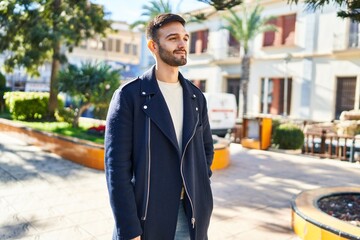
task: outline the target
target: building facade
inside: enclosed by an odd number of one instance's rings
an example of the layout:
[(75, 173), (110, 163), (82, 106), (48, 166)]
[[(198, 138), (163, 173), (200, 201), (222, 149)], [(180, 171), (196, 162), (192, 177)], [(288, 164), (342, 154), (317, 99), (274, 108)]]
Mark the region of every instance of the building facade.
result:
[[(106, 37), (99, 37), (83, 41), (80, 46), (76, 47), (69, 53), (65, 48), (67, 59), (69, 63), (79, 65), (83, 62), (104, 62), (121, 72), (121, 80), (127, 80), (138, 76), (140, 65), (140, 58), (142, 51), (142, 33), (129, 30), (129, 25), (125, 22), (115, 22), (111, 25), (113, 30), (108, 33)], [(6, 74), (7, 84), (14, 91), (49, 91), (51, 71), (51, 63), (47, 63), (39, 68), (40, 77), (30, 77), (23, 68), (15, 69), (13, 73), (9, 74)], [(7, 54), (2, 54), (0, 57), (0, 65), (4, 60)]]
[(69, 63), (76, 64), (80, 64), (87, 61), (94, 62), (105, 62), (110, 65), (115, 69), (119, 69), (121, 73), (121, 79), (126, 80), (131, 79), (137, 76), (139, 72), (140, 58), (142, 51), (142, 34), (139, 32), (131, 31), (128, 24), (125, 22), (113, 22), (112, 27), (113, 31), (110, 31), (105, 38), (99, 37), (93, 39), (89, 39), (81, 43), (80, 47), (74, 48), (72, 52), (67, 54)]
[[(307, 10), (304, 5), (288, 5), (286, 1), (276, 0), (265, 0), (260, 2), (263, 8), (263, 17), (273, 16), (271, 23), (277, 26), (277, 32), (267, 32), (257, 35), (250, 45), (250, 53), (251, 57), (247, 112), (250, 115), (269, 114), (277, 116), (285, 116), (289, 118), (318, 121), (330, 121), (338, 118), (343, 110), (359, 109), (360, 101), (360, 46), (359, 23), (337, 17), (337, 8), (332, 5), (327, 6), (321, 10)], [(190, 50), (188, 65), (181, 70), (205, 92), (230, 92), (239, 95), (241, 72), (241, 60), (242, 54), (240, 47), (227, 31), (222, 28), (226, 23), (221, 16), (223, 13), (219, 12), (212, 15), (205, 23), (189, 23), (186, 28), (190, 33)], [(256, 1), (249, 1), (245, 4), (255, 4)], [(236, 11), (241, 12), (239, 7)]]

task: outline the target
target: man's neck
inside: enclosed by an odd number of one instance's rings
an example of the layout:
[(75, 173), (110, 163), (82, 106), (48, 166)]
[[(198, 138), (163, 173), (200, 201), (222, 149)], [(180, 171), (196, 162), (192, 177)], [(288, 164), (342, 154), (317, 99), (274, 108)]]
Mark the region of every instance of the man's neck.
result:
[(161, 65), (157, 64), (156, 67), (156, 76), (157, 80), (170, 83), (174, 83), (178, 82), (178, 67), (174, 67), (167, 65)]

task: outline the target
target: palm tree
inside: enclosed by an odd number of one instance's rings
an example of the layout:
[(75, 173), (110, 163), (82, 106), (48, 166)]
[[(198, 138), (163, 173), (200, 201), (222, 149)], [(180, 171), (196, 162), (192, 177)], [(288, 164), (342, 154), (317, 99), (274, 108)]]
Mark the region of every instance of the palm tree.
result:
[(224, 10), (226, 9), (230, 9), (234, 7), (243, 3), (243, 0), (198, 0), (199, 2), (203, 2), (208, 4), (212, 6), (218, 11)]
[(158, 1), (152, 0), (154, 1), (150, 1), (148, 5), (143, 5), (142, 7), (143, 11), (141, 15), (146, 17), (146, 20), (140, 20), (136, 21), (130, 25), (130, 28), (133, 29), (136, 27), (140, 26), (141, 27), (145, 27), (150, 19), (152, 19), (156, 16), (162, 13), (168, 13), (172, 12), (172, 6), (169, 1), (160, 0)]
[(272, 19), (272, 17), (260, 17), (263, 9), (257, 4), (250, 12), (243, 4), (242, 9), (242, 13), (241, 17), (239, 16), (231, 9), (228, 10), (231, 15), (222, 17), (227, 21), (229, 25), (222, 27), (228, 30), (233, 37), (239, 42), (242, 49), (243, 53), (241, 64), (241, 68), (240, 91), (241, 91), (240, 96), (242, 96), (243, 112), (243, 117), (247, 112), (247, 93), (250, 71), (250, 64), (249, 45), (250, 41), (254, 39), (257, 35), (263, 32), (270, 31), (276, 31), (275, 26), (268, 24), (268, 21)]

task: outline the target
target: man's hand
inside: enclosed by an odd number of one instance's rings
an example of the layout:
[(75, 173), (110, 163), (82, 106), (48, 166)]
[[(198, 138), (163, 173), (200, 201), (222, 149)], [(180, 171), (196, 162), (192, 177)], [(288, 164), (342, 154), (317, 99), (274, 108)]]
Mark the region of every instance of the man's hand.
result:
[(140, 236), (136, 237), (130, 240), (141, 240)]

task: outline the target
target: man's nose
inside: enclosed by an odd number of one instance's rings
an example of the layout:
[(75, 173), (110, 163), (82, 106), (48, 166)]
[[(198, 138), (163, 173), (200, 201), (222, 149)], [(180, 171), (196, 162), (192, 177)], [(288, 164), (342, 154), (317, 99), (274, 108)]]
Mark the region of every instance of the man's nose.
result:
[(183, 48), (186, 49), (187, 45), (187, 41), (183, 40), (180, 40), (178, 46), (179, 48)]

